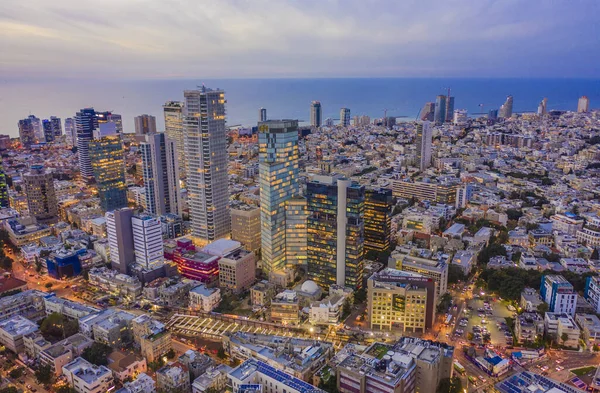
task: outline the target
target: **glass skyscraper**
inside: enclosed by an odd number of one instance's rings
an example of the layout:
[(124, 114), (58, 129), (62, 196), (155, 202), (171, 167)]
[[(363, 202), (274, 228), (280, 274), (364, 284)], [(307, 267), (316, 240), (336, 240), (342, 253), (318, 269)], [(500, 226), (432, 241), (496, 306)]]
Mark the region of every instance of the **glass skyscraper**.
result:
[(168, 101), (163, 105), (163, 109), (165, 125), (165, 133), (169, 139), (175, 142), (177, 155), (180, 169), (180, 177), (186, 177), (186, 166), (184, 142), (183, 115), (184, 106), (183, 102), (175, 101)]
[(365, 240), (364, 245), (365, 251), (386, 252), (390, 251), (391, 225), (391, 218), (393, 198), (391, 189), (365, 189), (365, 196), (364, 235)]
[(299, 160), (298, 141), (298, 120), (269, 120), (258, 124), (259, 136), (259, 180), (260, 192), (261, 226), (262, 268), (266, 273), (283, 269), (286, 265), (286, 201), (299, 193), (298, 180), (298, 164)]
[(448, 98), (444, 95), (438, 95), (436, 98), (434, 114), (434, 122), (437, 124), (441, 124), (445, 122), (446, 116), (446, 98)]
[(336, 284), (357, 289), (362, 286), (364, 247), (364, 225), (365, 191), (364, 187), (346, 179), (327, 176), (314, 176), (312, 181), (307, 183), (307, 265), (309, 278), (314, 281), (323, 289), (328, 289), (330, 285)]
[(124, 151), (119, 133), (94, 139), (89, 142), (89, 155), (94, 177), (96, 181), (99, 195), (101, 208), (105, 211), (110, 211), (122, 208), (127, 207), (127, 190), (125, 178)]
[(298, 196), (287, 199), (285, 209), (286, 209), (285, 220), (286, 231), (285, 235), (286, 243), (286, 265), (291, 266), (306, 266), (307, 240), (307, 213), (306, 209), (307, 205), (306, 198)]

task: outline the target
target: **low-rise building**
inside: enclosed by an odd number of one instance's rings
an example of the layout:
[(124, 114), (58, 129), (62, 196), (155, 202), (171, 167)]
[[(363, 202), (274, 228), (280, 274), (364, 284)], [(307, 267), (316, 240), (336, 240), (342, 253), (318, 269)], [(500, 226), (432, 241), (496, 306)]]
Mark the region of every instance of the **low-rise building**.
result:
[(268, 281), (266, 280), (262, 280), (254, 285), (251, 289), (250, 293), (251, 295), (251, 304), (254, 306), (258, 306), (262, 307), (268, 305), (275, 295), (276, 293), (276, 286)]
[(191, 387), (189, 371), (186, 366), (178, 362), (174, 362), (163, 367), (156, 372), (157, 386), (158, 391), (171, 392), (189, 392)]
[(137, 378), (131, 382), (126, 382), (121, 389), (117, 390), (116, 393), (156, 393), (156, 385), (153, 379), (145, 373), (142, 373), (137, 376)]
[[(546, 335), (553, 337), (557, 342), (567, 347), (577, 348), (579, 345), (579, 338), (581, 332), (571, 314), (547, 312), (545, 315), (544, 323), (544, 327)], [(566, 341), (562, 339), (566, 337)]]
[(34, 217), (23, 217), (21, 218), (17, 218), (9, 219), (4, 222), (4, 227), (8, 233), (10, 242), (16, 247), (20, 247), (32, 243), (38, 243), (40, 238), (52, 235), (52, 228), (47, 225), (37, 223)]
[(4, 321), (0, 322), (0, 343), (13, 352), (17, 354), (23, 352), (25, 348), (23, 337), (37, 331), (39, 329), (37, 324), (21, 316), (16, 315)]
[(103, 393), (111, 391), (114, 387), (113, 379), (111, 371), (106, 366), (96, 366), (90, 363), (81, 357), (78, 357), (64, 366), (63, 367), (63, 373), (68, 381), (77, 393)]
[(419, 274), (423, 276), (432, 278), (436, 284), (436, 294), (435, 298), (439, 301), (442, 295), (447, 292), (448, 274), (448, 266), (446, 262), (443, 258), (444, 256), (438, 259), (432, 259), (406, 254), (397, 250), (390, 255), (388, 266), (393, 269), (415, 273)]
[(132, 341), (132, 328), (131, 330), (132, 321), (136, 316), (127, 312), (114, 309), (106, 309), (79, 319), (80, 331), (87, 336), (92, 338), (96, 341), (112, 346), (117, 347)]
[(206, 372), (206, 370), (215, 365), (214, 360), (210, 357), (199, 352), (190, 349), (183, 354), (178, 358), (178, 362), (184, 364), (188, 369), (190, 373), (192, 381), (194, 380)]
[(51, 346), (40, 352), (39, 357), (40, 364), (49, 366), (57, 377), (63, 373), (63, 367), (74, 359), (82, 354), (84, 350), (93, 344), (94, 341), (81, 334), (76, 334)]
[(343, 309), (346, 297), (338, 295), (331, 295), (320, 301), (314, 302), (310, 305), (309, 317), (309, 322), (314, 325), (336, 325), (340, 322), (340, 318), (343, 312)]
[(456, 252), (452, 260), (452, 265), (458, 266), (462, 271), (464, 275), (468, 275), (474, 265), (476, 265), (477, 260), (476, 259), (477, 254), (470, 250), (462, 250)]
[(240, 247), (236, 250), (227, 254), (219, 259), (219, 286), (224, 289), (229, 289), (235, 293), (239, 293), (250, 288), (255, 281), (256, 269), (256, 258), (255, 254)]
[(16, 294), (7, 296), (0, 298), (0, 321), (8, 319), (14, 316), (22, 316), (33, 321), (37, 321), (41, 319), (45, 316), (45, 304), (44, 299), (55, 295), (35, 290), (28, 290)]
[(49, 296), (44, 298), (45, 309), (47, 315), (54, 313), (62, 314), (69, 319), (78, 319), (100, 311), (98, 308), (93, 307), (77, 302), (55, 296)]
[(219, 392), (224, 391), (228, 382), (228, 375), (233, 369), (225, 364), (221, 364), (217, 366), (211, 367), (193, 381), (192, 386), (192, 393), (205, 393), (207, 390), (212, 389)]
[(543, 334), (544, 330), (544, 318), (536, 312), (525, 312), (519, 315), (518, 315), (515, 321), (515, 336), (520, 343), (530, 342), (531, 343), (535, 341), (537, 336)]
[(113, 351), (108, 357), (108, 368), (112, 371), (114, 379), (122, 382), (126, 380), (134, 380), (138, 374), (147, 372), (147, 366), (146, 359), (135, 354), (121, 351)]
[(221, 298), (221, 293), (219, 288), (209, 288), (202, 284), (197, 286), (190, 290), (189, 295), (189, 307), (194, 310), (198, 310), (206, 312), (210, 312), (220, 304)]
[(269, 392), (304, 393), (324, 393), (324, 391), (314, 386), (265, 363), (255, 359), (249, 359), (231, 371), (228, 376), (230, 385), (236, 393), (248, 385), (255, 385), (259, 391)]
[(600, 319), (596, 315), (592, 314), (581, 314), (577, 313), (575, 317), (576, 321), (583, 332), (583, 336), (585, 341), (590, 347), (600, 344)]
[(588, 216), (586, 222), (586, 223), (582, 229), (576, 232), (576, 237), (578, 242), (585, 245), (589, 247), (600, 247), (600, 216)]
[(142, 284), (138, 278), (120, 273), (116, 270), (112, 270), (105, 267), (91, 268), (88, 274), (88, 278), (90, 285), (97, 287), (118, 296), (134, 299), (142, 295)]
[(146, 358), (149, 363), (154, 361), (169, 351), (172, 347), (171, 333), (166, 330), (162, 330), (155, 333), (142, 337), (140, 341), (140, 348), (142, 356)]
[(538, 306), (543, 303), (543, 301), (538, 293), (535, 289), (526, 287), (521, 293), (520, 303), (519, 304), (521, 308), (528, 312), (533, 312), (537, 311)]
[(296, 325), (299, 321), (299, 300), (296, 292), (291, 290), (286, 290), (276, 295), (271, 302), (271, 320), (273, 323), (277, 323), (285, 325)]
[(538, 266), (537, 261), (534, 255), (529, 253), (522, 253), (519, 260), (519, 268), (529, 270), (537, 270)]
[(29, 359), (35, 360), (39, 359), (40, 353), (44, 350), (52, 346), (52, 343), (45, 339), (39, 331), (37, 331), (24, 336), (23, 337), (23, 341), (25, 349), (25, 352)]
[(542, 279), (540, 290), (540, 296), (549, 305), (549, 311), (555, 313), (566, 313), (572, 316), (575, 314), (578, 296), (573, 287), (563, 276), (557, 275), (544, 275)]
[(567, 212), (563, 214), (556, 214), (550, 217), (550, 219), (552, 222), (552, 231), (559, 231), (571, 235), (575, 236), (577, 232), (583, 228), (584, 223), (584, 219), (570, 212)]

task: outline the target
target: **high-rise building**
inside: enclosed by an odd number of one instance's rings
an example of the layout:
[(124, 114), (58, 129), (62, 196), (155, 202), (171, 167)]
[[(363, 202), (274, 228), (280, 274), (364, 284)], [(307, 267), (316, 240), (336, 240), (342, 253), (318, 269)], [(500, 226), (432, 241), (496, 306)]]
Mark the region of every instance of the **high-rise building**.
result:
[(9, 197), (8, 192), (8, 187), (7, 182), (6, 175), (3, 168), (0, 165), (0, 208), (5, 208), (10, 207)]
[(543, 301), (549, 305), (548, 311), (555, 313), (565, 313), (574, 316), (576, 311), (577, 301), (578, 296), (576, 291), (574, 291), (573, 285), (560, 275), (544, 275), (542, 277), (540, 289), (540, 295)]
[(31, 118), (26, 118), (18, 121), (20, 143), (23, 148), (30, 148), (30, 146), (36, 142), (36, 135), (33, 123)]
[(453, 121), (454, 107), (455, 97), (453, 97), (448, 95), (446, 99), (445, 120), (445, 122), (451, 122)]
[(446, 118), (446, 99), (447, 97), (443, 95), (438, 95), (436, 98), (434, 114), (434, 120), (435, 124), (443, 124)]
[(313, 127), (320, 127), (322, 124), (322, 110), (321, 103), (318, 101), (313, 101), (311, 102), (310, 111), (310, 125)]
[(124, 274), (128, 273), (129, 266), (135, 262), (134, 243), (132, 225), (132, 219), (134, 212), (130, 207), (107, 212), (105, 215), (106, 223), (106, 228), (110, 251), (111, 264), (112, 268)]
[(513, 112), (513, 98), (510, 94), (505, 101), (505, 102), (500, 108), (498, 115), (501, 118), (509, 118), (512, 116)]
[(53, 177), (51, 173), (46, 171), (42, 165), (32, 165), (29, 172), (23, 175), (23, 179), (28, 206), (30, 215), (34, 217), (38, 222), (45, 223), (57, 222), (58, 210), (58, 205), (55, 193)]
[(76, 146), (77, 144), (77, 136), (75, 122), (73, 118), (66, 118), (65, 121), (65, 132), (67, 144), (71, 145), (72, 146)]
[(57, 117), (51, 115), (50, 120), (55, 139), (57, 138), (55, 137), (60, 137), (62, 134), (62, 128), (61, 119)]
[(547, 114), (547, 98), (544, 98), (540, 103), (538, 106), (537, 113), (540, 116)]
[(340, 111), (340, 125), (344, 127), (346, 127), (350, 125), (350, 109), (348, 108), (341, 108)]
[(577, 112), (581, 113), (585, 113), (589, 111), (589, 98), (586, 96), (581, 96), (578, 101)]
[(316, 175), (307, 185), (306, 197), (307, 201), (307, 265), (309, 278), (314, 281), (323, 289), (328, 289), (330, 285), (336, 284), (357, 289), (362, 286), (364, 246), (364, 209), (365, 191), (364, 187), (345, 179), (338, 177)]
[(432, 131), (429, 122), (419, 122), (416, 126), (416, 164), (419, 168), (422, 171), (426, 169), (431, 165), (432, 149)]
[(392, 189), (372, 189), (368, 188), (365, 190), (364, 227), (364, 247), (365, 251), (373, 251), (379, 253), (385, 253), (390, 251), (391, 231), (391, 217), (393, 201)]
[(101, 208), (106, 211), (127, 207), (127, 191), (125, 175), (124, 152), (120, 134), (113, 133), (91, 140), (88, 145), (89, 151), (90, 163), (92, 167), (92, 172), (96, 181), (99, 195)]
[(465, 125), (467, 122), (468, 118), (467, 114), (467, 110), (463, 109), (456, 109), (458, 110), (454, 110), (453, 120), (453, 124), (456, 125)]
[(420, 120), (423, 121), (434, 121), (435, 108), (436, 106), (435, 102), (427, 102), (422, 109), (420, 113)]
[(89, 144), (94, 136), (94, 131), (98, 126), (98, 119), (95, 110), (92, 108), (85, 108), (76, 113), (75, 120), (77, 136), (77, 146), (79, 165), (81, 177), (87, 182), (89, 183), (93, 181), (93, 173), (89, 153)]
[(39, 142), (43, 142), (45, 138), (44, 137), (44, 132), (41, 119), (36, 117), (35, 115), (29, 115), (28, 117), (31, 121), (35, 137), (35, 139)]
[(163, 109), (165, 125), (165, 133), (170, 140), (175, 141), (177, 157), (178, 157), (179, 169), (179, 177), (187, 177), (187, 172), (185, 152), (185, 144), (183, 120), (184, 103), (177, 101), (168, 101), (163, 105)]
[(155, 133), (145, 135), (145, 142), (140, 143), (140, 149), (142, 154), (143, 174), (146, 202), (146, 208), (149, 214), (156, 215), (175, 214), (181, 216), (183, 212), (179, 182), (179, 168), (176, 150), (176, 143), (163, 133)]
[(153, 116), (145, 114), (134, 117), (135, 133), (137, 135), (143, 135), (156, 133), (156, 118)]
[(281, 270), (286, 266), (285, 211), (286, 200), (299, 193), (298, 179), (299, 163), (298, 138), (298, 120), (269, 120), (258, 124), (259, 138), (259, 175), (261, 216), (262, 268), (267, 273)]
[(267, 109), (265, 108), (260, 108), (259, 111), (259, 122), (263, 122), (267, 121)]
[(44, 136), (44, 141), (48, 143), (53, 142), (54, 140), (54, 133), (52, 128), (52, 124), (49, 119), (46, 119), (42, 120), (42, 125)]
[(261, 247), (261, 217), (260, 208), (247, 205), (243, 205), (232, 209), (231, 208), (232, 230), (232, 239), (241, 243), (244, 248), (257, 254)]
[(488, 111), (488, 120), (494, 121), (497, 120), (498, 116), (498, 111), (497, 109), (493, 109)]
[(131, 217), (131, 226), (133, 234), (133, 244), (136, 264), (146, 270), (152, 271), (162, 267), (164, 264), (164, 252), (161, 223), (158, 219), (148, 215), (142, 215)]
[(286, 265), (299, 266), (306, 266), (307, 252), (307, 203), (306, 198), (299, 196), (290, 198), (286, 201), (285, 210), (285, 225), (286, 229), (285, 238), (286, 260)]
[(192, 235), (196, 243), (205, 244), (223, 237), (229, 237), (231, 229), (231, 220), (228, 206), (229, 200), (227, 164), (227, 135), (225, 115), (225, 91), (208, 89), (204, 86), (196, 90), (188, 90), (184, 91), (185, 103), (185, 116), (184, 120), (185, 134), (185, 152), (187, 159), (187, 176), (188, 202), (190, 209)]

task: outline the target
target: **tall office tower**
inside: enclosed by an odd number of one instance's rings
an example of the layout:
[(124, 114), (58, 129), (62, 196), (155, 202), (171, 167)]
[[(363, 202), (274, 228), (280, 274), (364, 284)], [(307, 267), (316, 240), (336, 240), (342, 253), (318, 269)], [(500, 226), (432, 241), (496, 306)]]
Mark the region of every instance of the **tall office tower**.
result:
[(107, 212), (105, 215), (106, 223), (106, 228), (109, 245), (111, 264), (112, 268), (120, 272), (127, 275), (129, 266), (135, 262), (134, 241), (133, 237), (132, 220), (134, 210), (130, 208), (125, 208)]
[(259, 138), (259, 174), (260, 196), (261, 220), (262, 268), (267, 273), (281, 270), (286, 266), (285, 211), (286, 200), (299, 194), (298, 176), (299, 170), (298, 131), (298, 120), (269, 120), (258, 124)]
[(293, 266), (306, 266), (307, 252), (307, 202), (305, 197), (297, 196), (287, 200), (285, 206), (285, 226), (286, 230), (285, 235), (286, 264)]
[(318, 101), (313, 101), (311, 102), (310, 111), (310, 125), (313, 127), (320, 127), (322, 124), (322, 110), (321, 103)]
[(5, 208), (10, 207), (10, 205), (8, 193), (8, 187), (7, 182), (6, 175), (3, 168), (0, 165), (0, 206), (1, 208)]
[(52, 223), (57, 221), (58, 213), (58, 205), (55, 193), (54, 183), (52, 174), (46, 171), (42, 165), (32, 165), (29, 172), (23, 175), (23, 179), (29, 212), (31, 216), (35, 217), (38, 222), (45, 223)]
[(498, 111), (497, 109), (493, 109), (488, 111), (488, 120), (493, 120), (491, 121), (497, 120), (498, 116)]
[(175, 141), (176, 149), (180, 171), (180, 177), (187, 177), (187, 167), (186, 165), (187, 161), (185, 155), (185, 144), (183, 120), (184, 116), (183, 114), (184, 106), (183, 102), (173, 101), (168, 101), (163, 105), (163, 109), (165, 125), (165, 133), (170, 140)]
[(105, 211), (109, 211), (121, 208), (127, 207), (127, 188), (125, 178), (124, 152), (120, 134), (114, 133), (111, 135), (106, 135), (96, 138), (89, 142), (89, 155), (92, 168), (92, 172), (96, 181), (99, 195), (101, 208)]
[(229, 237), (231, 229), (231, 221), (228, 204), (229, 200), (227, 164), (227, 135), (225, 115), (225, 91), (208, 89), (204, 86), (196, 90), (188, 90), (184, 91), (185, 103), (185, 115), (184, 119), (185, 139), (185, 153), (188, 160), (187, 188), (189, 197), (188, 201), (190, 208), (192, 235), (196, 243), (205, 244), (223, 237)]
[(448, 95), (446, 99), (445, 120), (445, 122), (451, 122), (453, 121), (454, 107), (455, 97), (453, 97)]
[(44, 141), (48, 143), (54, 141), (54, 134), (50, 120), (46, 119), (42, 120), (42, 125), (44, 133)]
[(446, 96), (442, 95), (438, 95), (436, 98), (434, 114), (434, 120), (435, 124), (441, 124), (445, 121), (446, 115), (445, 110), (446, 112)]
[(93, 173), (89, 153), (89, 144), (94, 136), (93, 132), (98, 126), (98, 119), (95, 110), (92, 108), (85, 108), (76, 113), (75, 122), (77, 137), (77, 148), (80, 172), (82, 179), (88, 183), (93, 182)]
[(117, 133), (122, 134), (123, 132), (122, 120), (122, 116), (120, 114), (116, 114), (111, 112), (106, 112), (108, 113), (107, 120), (110, 122), (115, 124), (116, 130)]
[(579, 98), (578, 103), (577, 112), (581, 113), (585, 113), (589, 111), (589, 99), (587, 96), (583, 96)]
[(364, 228), (364, 247), (365, 251), (373, 251), (379, 253), (385, 253), (390, 251), (391, 233), (391, 217), (393, 202), (392, 190), (380, 188), (378, 189), (365, 189)]
[(61, 119), (57, 117), (51, 115), (50, 120), (55, 139), (57, 138), (55, 137), (60, 137), (62, 134), (62, 128)]
[(416, 126), (416, 157), (417, 165), (421, 171), (425, 170), (431, 165), (432, 149), (432, 131), (429, 122), (419, 122)]
[(36, 142), (36, 135), (34, 127), (31, 118), (27, 118), (25, 119), (19, 120), (18, 124), (19, 132), (20, 143), (23, 148), (30, 148), (30, 146)]
[(314, 281), (323, 289), (328, 289), (330, 285), (335, 284), (359, 289), (362, 285), (364, 246), (364, 211), (365, 191), (364, 187), (343, 178), (316, 175), (307, 185), (306, 197), (307, 201), (307, 266), (309, 278)]
[(176, 152), (175, 141), (170, 140), (164, 133), (145, 134), (145, 142), (140, 144), (140, 149), (142, 154), (143, 174), (146, 202), (146, 208), (149, 214), (156, 215), (175, 214), (181, 216), (183, 212), (179, 182), (179, 167)]
[(261, 217), (260, 208), (247, 205), (243, 205), (231, 209), (232, 227), (232, 239), (241, 243), (245, 249), (253, 252), (257, 255), (261, 247)]
[(505, 102), (500, 108), (498, 116), (501, 118), (509, 118), (512, 116), (513, 112), (513, 98), (510, 94), (505, 101)]
[(145, 114), (134, 117), (135, 133), (137, 135), (143, 135), (156, 133), (156, 118), (153, 116)]
[(547, 98), (544, 98), (540, 103), (538, 106), (537, 113), (538, 115), (542, 116), (546, 114), (547, 114)]
[(267, 121), (267, 109), (265, 108), (260, 108), (259, 111), (259, 122), (263, 122)]
[(133, 235), (133, 242), (135, 258), (135, 264), (146, 270), (156, 270), (164, 265), (164, 251), (162, 233), (161, 221), (149, 215), (142, 215), (131, 217), (131, 224)]
[(436, 107), (435, 102), (427, 102), (422, 109), (420, 113), (420, 120), (423, 121), (434, 121), (435, 107)]
[(28, 117), (31, 121), (34, 132), (35, 138), (38, 142), (43, 142), (45, 138), (44, 137), (44, 132), (41, 119), (33, 115), (29, 115)]
[(77, 142), (77, 138), (75, 122), (73, 118), (66, 118), (65, 121), (65, 132), (67, 144), (71, 145), (72, 146), (76, 146)]
[(348, 108), (341, 108), (340, 111), (340, 125), (344, 127), (348, 127), (350, 124), (350, 109)]

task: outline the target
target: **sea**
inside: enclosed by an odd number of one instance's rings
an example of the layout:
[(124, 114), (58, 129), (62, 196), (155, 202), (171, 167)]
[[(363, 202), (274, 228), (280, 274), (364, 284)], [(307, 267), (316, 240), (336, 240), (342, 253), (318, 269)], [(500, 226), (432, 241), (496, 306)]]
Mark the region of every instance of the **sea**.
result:
[(590, 97), (590, 108), (600, 108), (600, 79), (578, 79), (420, 78), (323, 78), (319, 79), (231, 79), (111, 80), (89, 79), (17, 80), (6, 79), (0, 81), (0, 133), (18, 137), (18, 120), (33, 114), (42, 119), (57, 116), (63, 118), (72, 117), (81, 108), (92, 107), (100, 111), (110, 110), (122, 115), (124, 132), (134, 132), (133, 118), (141, 113), (156, 116), (158, 130), (165, 129), (161, 106), (168, 100), (183, 100), (183, 91), (203, 86), (222, 89), (226, 92), (228, 125), (255, 126), (258, 120), (259, 108), (264, 107), (270, 119), (287, 118), (299, 119), (302, 123), (308, 121), (310, 104), (314, 99), (321, 102), (324, 118), (339, 119), (340, 107), (350, 108), (351, 116), (367, 115), (373, 118), (383, 117), (385, 113), (403, 120), (414, 120), (425, 103), (435, 100), (436, 95), (451, 93), (455, 98), (455, 109), (466, 109), (471, 116), (499, 108), (509, 94), (514, 97), (514, 112), (535, 112), (539, 103), (544, 97), (548, 98), (548, 110), (576, 110), (578, 98), (584, 95)]

